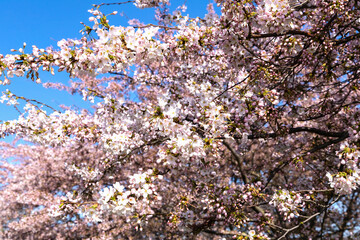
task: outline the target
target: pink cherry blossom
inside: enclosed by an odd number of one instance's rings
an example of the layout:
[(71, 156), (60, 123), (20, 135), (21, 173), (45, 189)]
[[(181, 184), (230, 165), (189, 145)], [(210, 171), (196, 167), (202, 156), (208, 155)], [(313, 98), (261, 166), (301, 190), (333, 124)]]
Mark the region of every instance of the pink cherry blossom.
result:
[[(186, 6), (172, 6), (173, 0), (137, 0), (110, 4), (118, 10), (127, 2), (141, 8), (155, 8), (156, 23), (143, 23), (142, 19), (129, 21), (129, 26), (118, 26), (113, 23), (117, 13), (97, 5), (89, 11), (89, 27), (85, 23), (79, 39), (62, 39), (52, 48), (28, 47), (24, 44), (7, 55), (0, 55), (0, 81), (5, 86), (25, 76), (44, 88), (53, 88), (82, 96), (93, 108), (89, 110), (67, 106), (53, 106), (8, 90), (3, 92), (0, 101), (19, 110), (19, 118), (0, 122), (0, 137), (13, 136), (21, 142), (0, 143), (1, 164), (0, 171), (0, 239), (251, 239), (356, 239), (359, 235), (360, 136), (359, 132), (360, 6), (356, 0), (327, 1), (323, 0), (304, 1), (270, 0), (251, 1), (213, 0), (207, 7), (206, 15), (193, 18), (186, 13)], [(68, 85), (58, 82), (42, 83), (41, 70), (51, 72), (64, 71), (72, 78)]]

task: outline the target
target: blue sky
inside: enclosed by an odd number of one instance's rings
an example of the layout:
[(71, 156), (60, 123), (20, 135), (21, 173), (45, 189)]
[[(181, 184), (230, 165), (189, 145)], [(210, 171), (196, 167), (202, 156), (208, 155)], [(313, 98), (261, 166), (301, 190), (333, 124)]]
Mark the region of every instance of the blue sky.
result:
[[(81, 38), (82, 35), (78, 32), (84, 27), (79, 22), (83, 22), (90, 25), (87, 19), (91, 16), (87, 10), (92, 8), (92, 4), (119, 2), (122, 1), (71, 0), (51, 1), (47, 0), (18, 0), (14, 1), (0, 0), (1, 4), (0, 13), (1, 30), (0, 47), (0, 54), (11, 54), (11, 49), (20, 49), (26, 41), (28, 52), (33, 44), (41, 48), (52, 46), (56, 47), (58, 41), (65, 38)], [(67, 93), (51, 89), (45, 89), (40, 85), (35, 84), (31, 80), (24, 78), (13, 78), (11, 85), (4, 86), (0, 85), (0, 92), (4, 91), (8, 89), (17, 95), (44, 102), (56, 108), (60, 104), (71, 106), (87, 107), (88, 105), (84, 102), (80, 96), (73, 96)], [(124, 15), (111, 16), (109, 19), (111, 25), (122, 25), (126, 27), (128, 19), (132, 19), (136, 18), (145, 23), (154, 22), (154, 9), (138, 9), (131, 2), (130, 4), (106, 6), (100, 8), (105, 13), (109, 13), (116, 10)], [(203, 17), (206, 12), (206, 6), (211, 0), (189, 0), (185, 2), (188, 7), (187, 13), (192, 17), (198, 16)], [(55, 77), (45, 72), (41, 72), (40, 75), (42, 82), (52, 81), (66, 83), (70, 80), (68, 74), (55, 72)], [(18, 115), (17, 111), (13, 108), (0, 103), (0, 120), (9, 120), (16, 119)], [(171, 10), (184, 3), (184, 0), (171, 0)]]

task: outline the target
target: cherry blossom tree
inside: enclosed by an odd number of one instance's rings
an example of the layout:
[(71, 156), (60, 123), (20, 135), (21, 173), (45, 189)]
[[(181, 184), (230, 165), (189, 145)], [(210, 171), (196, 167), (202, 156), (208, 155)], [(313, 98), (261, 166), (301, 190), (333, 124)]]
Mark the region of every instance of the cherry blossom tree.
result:
[[(1, 122), (0, 136), (13, 135), (26, 141), (28, 145), (1, 143), (0, 237), (4, 239), (321, 239), (355, 239), (360, 237), (359, 211), (360, 91), (360, 1), (354, 0), (216, 0), (208, 5), (205, 17), (189, 18), (184, 5), (171, 12), (169, 0), (137, 0), (111, 4), (116, 11), (124, 4), (132, 4), (140, 8), (155, 7), (157, 24), (131, 20), (128, 26), (115, 26), (110, 23), (118, 12), (102, 13), (103, 4), (95, 5), (90, 11), (89, 26), (85, 24), (82, 38), (59, 41), (56, 48), (23, 47), (6, 56), (0, 55), (0, 74), (3, 85), (11, 84), (17, 77), (26, 76), (38, 84), (80, 95), (93, 106), (93, 110), (51, 106), (9, 91), (4, 91), (1, 101), (14, 106), (21, 112), (18, 119)], [(73, 79), (68, 86), (55, 82), (41, 83), (39, 70), (52, 72), (65, 70)]]

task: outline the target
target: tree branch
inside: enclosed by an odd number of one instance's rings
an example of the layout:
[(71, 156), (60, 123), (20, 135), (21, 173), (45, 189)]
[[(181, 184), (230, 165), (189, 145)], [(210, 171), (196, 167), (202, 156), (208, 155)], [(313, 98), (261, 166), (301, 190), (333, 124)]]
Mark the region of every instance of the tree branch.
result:
[(319, 215), (326, 210), (332, 205), (339, 200), (340, 196), (338, 196), (338, 197), (324, 208), (320, 211), (316, 213), (311, 216), (310, 216), (305, 220), (301, 222), (297, 225), (291, 228), (286, 230), (286, 231), (283, 235), (278, 238), (278, 240), (284, 239), (287, 235), (288, 234), (311, 220)]
[(242, 179), (245, 185), (249, 183), (249, 179), (248, 178), (244, 172), (242, 165), (243, 164), (242, 159), (242, 158), (230, 144), (227, 140), (223, 140), (224, 145), (227, 147), (235, 158), (241, 174)]
[[(243, 167), (242, 166), (243, 163), (242, 158), (230, 144), (227, 140), (224, 140), (223, 142), (224, 144), (230, 151), (235, 158), (237, 162), (242, 179), (245, 185), (249, 183), (249, 180), (247, 176), (244, 171)], [(253, 206), (252, 209), (258, 213), (265, 214), (265, 212), (261, 207), (257, 206)]]

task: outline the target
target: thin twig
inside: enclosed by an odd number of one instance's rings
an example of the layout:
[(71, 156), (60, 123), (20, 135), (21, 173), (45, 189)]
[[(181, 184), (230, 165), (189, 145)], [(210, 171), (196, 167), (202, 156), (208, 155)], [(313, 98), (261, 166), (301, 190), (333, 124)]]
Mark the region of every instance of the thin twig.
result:
[(129, 1), (124, 2), (110, 3), (95, 4), (92, 6), (97, 7), (105, 6), (114, 5), (120, 5), (129, 3), (133, 3), (136, 1), (131, 0)]
[(289, 229), (286, 229), (286, 231), (283, 235), (278, 238), (278, 240), (284, 239), (287, 235), (288, 234), (311, 220), (319, 215), (326, 210), (332, 205), (336, 202), (337, 202), (340, 197), (339, 195), (338, 197), (324, 208), (319, 212), (310, 216), (305, 220), (301, 222), (297, 225)]
[(249, 73), (244, 79), (239, 82), (228, 88), (223, 91), (213, 99), (211, 100), (213, 101), (220, 97), (221, 96), (228, 91), (242, 83), (251, 76), (250, 75)]

